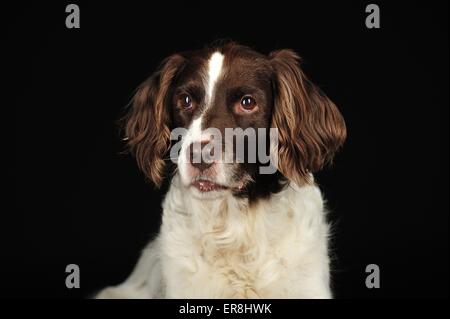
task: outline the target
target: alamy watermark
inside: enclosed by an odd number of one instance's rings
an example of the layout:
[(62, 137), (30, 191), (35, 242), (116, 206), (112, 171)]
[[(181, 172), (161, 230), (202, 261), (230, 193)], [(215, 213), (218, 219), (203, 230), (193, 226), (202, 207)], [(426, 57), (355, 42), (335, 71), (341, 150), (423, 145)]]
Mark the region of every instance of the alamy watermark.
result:
[(80, 288), (80, 269), (78, 265), (74, 264), (70, 264), (66, 266), (65, 272), (69, 274), (66, 277), (65, 284), (68, 289), (76, 288)]
[(66, 6), (65, 13), (69, 13), (66, 18), (65, 23), (67, 28), (69, 29), (76, 28), (76, 29), (80, 28), (80, 9), (78, 5), (74, 4), (70, 4)]
[[(251, 127), (244, 130), (241, 128), (225, 128), (223, 137), (221, 131), (216, 128), (208, 128), (202, 132), (202, 139), (206, 138), (206, 142), (202, 142), (189, 136), (189, 131), (184, 128), (175, 128), (171, 133), (171, 140), (176, 141), (170, 149), (170, 159), (175, 163), (194, 163), (199, 163), (203, 162), (208, 163), (218, 162), (227, 163), (260, 163), (259, 174), (273, 174), (277, 171), (278, 161), (278, 128), (253, 128)], [(183, 143), (185, 138), (193, 139), (192, 143), (181, 158), (179, 157), (182, 150)]]
[(366, 277), (365, 284), (368, 289), (379, 288), (380, 288), (380, 269), (378, 265), (374, 264), (371, 264), (367, 265), (365, 270), (369, 275)]
[(365, 11), (370, 14), (366, 17), (365, 23), (367, 28), (370, 29), (374, 29), (372, 28), (379, 29), (380, 27), (380, 9), (378, 5), (376, 4), (369, 4), (368, 6), (367, 4)]

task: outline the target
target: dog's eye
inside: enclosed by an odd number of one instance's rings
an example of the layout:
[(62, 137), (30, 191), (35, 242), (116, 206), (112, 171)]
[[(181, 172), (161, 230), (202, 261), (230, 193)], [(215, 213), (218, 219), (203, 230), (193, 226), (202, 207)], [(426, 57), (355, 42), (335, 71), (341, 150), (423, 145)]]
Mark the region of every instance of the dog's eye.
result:
[(257, 105), (256, 101), (253, 97), (249, 96), (244, 96), (241, 100), (241, 102), (240, 103), (242, 108), (246, 111), (252, 111)]
[(180, 108), (187, 109), (191, 108), (192, 106), (192, 98), (187, 94), (181, 94), (178, 99), (177, 104)]

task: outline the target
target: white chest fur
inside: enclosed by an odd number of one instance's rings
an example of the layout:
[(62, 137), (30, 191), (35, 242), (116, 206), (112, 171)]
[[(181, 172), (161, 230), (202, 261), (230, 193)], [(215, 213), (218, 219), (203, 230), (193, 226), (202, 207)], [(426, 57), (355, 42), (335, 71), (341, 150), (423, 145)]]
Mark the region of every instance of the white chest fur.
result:
[(164, 211), (162, 228), (158, 240), (160, 245), (162, 274), (167, 298), (275, 298), (330, 297), (329, 286), (329, 271), (327, 245), (328, 227), (325, 220), (322, 197), (317, 186), (304, 186), (300, 188), (293, 184), (269, 199), (250, 206), (244, 200), (229, 196), (219, 200), (203, 201), (188, 195), (183, 188), (178, 186), (175, 180), (168, 193), (163, 205)]

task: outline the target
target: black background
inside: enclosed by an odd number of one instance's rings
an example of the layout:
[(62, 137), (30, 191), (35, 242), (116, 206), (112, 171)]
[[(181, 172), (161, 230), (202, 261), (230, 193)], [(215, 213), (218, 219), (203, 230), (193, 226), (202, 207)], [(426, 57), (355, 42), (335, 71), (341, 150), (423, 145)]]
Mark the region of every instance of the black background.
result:
[[(13, 86), (5, 93), (14, 100), (3, 107), (12, 112), (2, 120), (9, 140), (14, 140), (14, 164), (7, 167), (5, 175), (15, 180), (14, 208), (4, 212), (19, 219), (18, 225), (5, 231), (7, 248), (2, 254), (2, 264), (9, 269), (3, 272), (1, 294), (5, 297), (84, 297), (107, 285), (118, 284), (130, 273), (143, 247), (159, 229), (161, 193), (144, 181), (132, 158), (124, 154), (116, 123), (134, 90), (154, 69), (163, 58), (177, 51), (199, 48), (217, 39), (232, 39), (266, 53), (279, 48), (295, 49), (304, 59), (303, 68), (340, 108), (348, 126), (348, 139), (333, 167), (318, 174), (317, 180), (326, 197), (334, 230), (333, 243), (333, 293), (340, 298), (405, 297), (448, 297), (448, 86), (448, 2), (379, 2), (381, 13), (381, 29), (367, 29), (365, 7), (372, 2), (336, 1), (324, 2), (304, 1), (294, 4), (278, 1), (247, 4), (242, 1), (164, 3), (96, 2), (80, 2), (81, 29), (65, 28), (65, 3), (55, 4), (39, 3), (3, 8), (2, 18), (7, 19), (7, 50), (8, 82)], [(72, 262), (81, 267), (81, 288), (69, 290), (65, 287), (65, 266)], [(381, 289), (365, 288), (365, 266), (372, 263), (379, 264), (381, 271)]]

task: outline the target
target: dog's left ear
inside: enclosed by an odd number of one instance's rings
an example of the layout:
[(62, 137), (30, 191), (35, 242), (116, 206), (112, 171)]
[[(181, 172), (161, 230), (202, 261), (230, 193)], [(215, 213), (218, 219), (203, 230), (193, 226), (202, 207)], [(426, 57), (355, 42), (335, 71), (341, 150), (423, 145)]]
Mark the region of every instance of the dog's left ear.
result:
[(272, 118), (272, 127), (278, 128), (279, 143), (278, 148), (278, 170), (289, 179), (300, 185), (310, 181), (308, 174), (319, 170), (327, 163), (331, 161), (335, 153), (344, 143), (346, 136), (346, 128), (344, 120), (338, 109), (303, 73), (299, 65), (300, 58), (296, 53), (290, 50), (273, 51), (269, 56), (274, 72), (274, 108)]
[(140, 85), (135, 94), (130, 105), (127, 113), (122, 120), (123, 124), (127, 148), (136, 158), (138, 165), (141, 170), (154, 185), (160, 186), (165, 177), (166, 156), (170, 146), (170, 120), (169, 107), (167, 104), (167, 98), (170, 86), (173, 80), (184, 61), (183, 57), (177, 54), (168, 58), (162, 62), (158, 70), (149, 78)]

